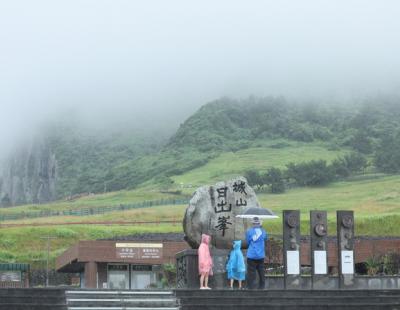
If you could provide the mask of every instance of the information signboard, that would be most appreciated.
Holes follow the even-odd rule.
[[[159,243],[116,243],[116,254],[117,258],[121,258],[128,259],[128,258],[135,259],[162,259],[162,254],[163,244]]]

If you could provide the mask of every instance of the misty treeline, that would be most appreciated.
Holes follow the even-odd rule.
[[[332,148],[350,147],[364,154],[371,154],[399,139],[400,127],[400,99],[377,98],[362,102],[341,104],[307,103],[291,103],[282,98],[256,98],[252,97],[246,100],[237,101],[226,98],[219,100],[204,106],[184,123],[175,135],[171,138],[170,145],[179,146],[194,146],[200,151],[213,151],[217,150],[234,151],[249,146],[252,141],[259,139],[275,139],[282,138],[304,142],[321,141],[328,142]]]
[[[81,165],[85,164],[85,169],[70,172],[78,177],[73,189],[65,185],[64,192],[90,191],[95,192],[110,191],[134,187],[154,177],[156,182],[165,183],[165,178],[183,173],[203,165],[224,151],[235,151],[252,146],[257,140],[276,139],[281,138],[305,142],[322,141],[327,143],[331,149],[349,148],[369,158],[379,170],[389,173],[400,172],[400,101],[381,98],[361,103],[334,105],[289,103],[283,98],[252,98],[240,101],[224,98],[205,105],[183,123],[177,131],[164,146],[160,146],[162,140],[152,144],[148,142],[146,149],[140,144],[141,152],[128,148],[132,144],[138,146],[137,142],[128,141],[125,134],[125,140],[111,139],[107,142],[102,141],[98,143],[93,139],[91,144],[87,141],[68,148],[74,150],[74,155],[65,151],[60,152],[68,159],[74,161],[79,157]],[[78,149],[82,144],[85,149],[92,144],[92,152]],[[69,167],[77,170],[77,165],[71,162]],[[106,160],[99,164],[101,158]]]
[[[274,167],[272,167],[263,172],[255,170],[249,170],[245,172],[245,176],[250,184],[258,189],[267,187],[271,193],[281,193],[285,191],[287,187],[296,186],[321,186],[326,185],[331,182],[364,172],[368,165],[367,157],[357,152],[352,152],[336,159],[329,164],[324,160],[312,160],[308,162],[297,163],[289,163],[284,170]]]
[[[292,141],[300,141],[304,143],[321,143],[331,150],[345,150],[354,152],[353,158],[365,158],[368,166],[385,173],[400,173],[400,101],[396,98],[377,97],[363,102],[336,104],[289,102],[283,98],[261,98],[251,97],[244,100],[236,100],[225,98],[206,104],[183,123],[172,137],[163,139],[157,135],[143,137],[130,130],[115,132],[110,128],[103,130],[101,135],[83,135],[78,129],[54,128],[45,132],[45,139],[56,160],[56,197],[60,198],[84,192],[98,193],[126,189],[132,189],[146,182],[151,182],[164,186],[172,185],[171,176],[179,175],[203,165],[223,152],[233,152],[251,147],[257,147],[261,141],[280,140],[276,142],[283,148]],[[311,178],[297,176],[307,171],[319,172],[329,170],[331,176],[326,180],[354,172],[354,168],[343,165],[349,158],[343,158],[328,164],[316,159],[316,162],[288,165],[286,170],[280,172],[284,178],[289,178],[305,185],[316,183],[324,183],[323,177],[317,182]],[[28,179],[26,175],[27,168],[21,169],[17,167],[19,162],[13,161],[12,174]],[[269,178],[278,178],[279,171],[269,171]]]

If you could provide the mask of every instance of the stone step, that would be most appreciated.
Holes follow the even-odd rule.
[[[174,291],[168,290],[120,290],[98,289],[76,289],[74,290],[69,290],[65,291],[65,294],[103,294],[107,295],[114,294],[127,294],[134,295],[138,294],[153,295],[169,295],[174,294]]]
[[[123,298],[154,298],[163,299],[174,298],[175,294],[171,291],[142,291],[144,290],[136,291],[98,291],[74,290],[72,291],[66,291],[67,298],[107,298],[109,299],[114,298],[118,299]]]
[[[139,307],[68,307],[68,310],[180,310],[180,308],[178,307],[164,307],[160,308],[154,307],[145,307],[147,308]]]
[[[175,299],[175,295],[163,296],[159,296],[155,295],[151,296],[141,295],[98,295],[94,294],[88,295],[76,295],[70,294],[72,295],[66,295],[67,300],[68,299],[117,299],[115,300],[122,299],[148,299],[150,298],[163,300],[167,300],[172,298]]]
[[[178,307],[169,307],[157,308],[153,307],[149,308],[137,307],[68,307],[68,310],[180,310],[180,308]]]
[[[110,299],[106,298],[90,298],[92,299],[80,298],[77,299],[73,298],[67,298],[67,304],[69,307],[76,306],[93,307],[95,306],[110,307],[114,306],[119,307],[154,307],[159,308],[168,307],[172,307],[176,306],[177,302],[175,298],[164,299],[150,298],[114,298]]]
[[[140,309],[175,310],[179,309],[175,294],[171,291],[156,291],[146,290],[124,291],[96,290],[70,290],[65,292],[69,310],[100,309]]]
[[[171,296],[175,296],[175,293],[171,291],[146,291],[142,290],[138,291],[114,291],[86,290],[70,290],[65,292],[66,296],[82,297],[99,296],[107,296],[107,298],[112,296],[116,296],[122,298],[130,297],[131,298],[142,298],[149,297],[166,298],[170,298]]]

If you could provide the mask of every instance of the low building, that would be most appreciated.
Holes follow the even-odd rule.
[[[29,264],[7,263],[0,263],[0,288],[29,288],[29,276],[30,266]]]
[[[183,235],[179,234],[160,235],[156,234],[145,237],[127,237],[115,240],[80,241],[66,251],[56,259],[56,268],[58,272],[79,273],[81,276],[81,287],[86,288],[135,289],[142,289],[152,287],[156,287],[160,283],[163,264],[175,264],[175,254],[178,252],[188,248],[188,246],[182,239]]]
[[[81,287],[92,288],[131,289],[140,289],[155,286],[160,282],[162,266],[164,264],[175,264],[177,253],[190,247],[183,239],[183,234],[149,234],[145,235],[121,237],[115,240],[80,241],[69,249],[56,259],[56,268],[58,272],[79,273]],[[356,271],[361,273],[367,259],[393,251],[400,253],[400,237],[356,237],[354,246]],[[335,274],[337,270],[337,237],[328,237],[328,265],[331,274]],[[310,238],[305,236],[301,238],[301,254],[300,258],[302,266],[310,266]],[[282,247],[272,249],[270,244],[267,250],[266,264],[282,264],[283,258]],[[271,236],[276,240],[280,240],[282,236]]]

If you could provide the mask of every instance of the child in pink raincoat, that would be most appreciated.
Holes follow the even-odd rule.
[[[198,249],[198,260],[199,264],[198,265],[199,269],[200,281],[200,289],[210,289],[208,286],[208,279],[209,275],[213,275],[212,268],[213,264],[209,248],[209,246],[211,238],[209,235],[203,234],[202,233],[202,238],[201,243]]]

